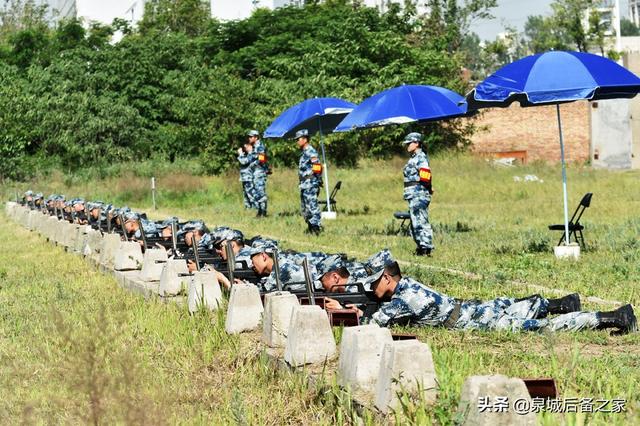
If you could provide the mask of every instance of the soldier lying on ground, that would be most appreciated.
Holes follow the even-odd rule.
[[[369,281],[378,298],[391,297],[389,302],[382,304],[381,308],[369,318],[364,318],[364,322],[374,322],[381,326],[404,324],[442,326],[452,329],[508,329],[513,331],[562,330],[571,331],[614,328],[619,329],[613,334],[626,334],[637,330],[636,318],[630,304],[609,312],[581,312],[580,298],[576,293],[557,299],[547,299],[539,295],[535,295],[519,299],[503,297],[484,302],[477,300],[460,300],[440,293],[408,277],[403,277],[397,262],[391,261],[373,271]],[[559,314],[556,318],[546,318],[551,314]]]

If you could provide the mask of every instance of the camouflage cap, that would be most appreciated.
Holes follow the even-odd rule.
[[[102,201],[91,201],[87,203],[87,207],[91,212],[91,210],[103,208],[104,204]]]
[[[256,240],[248,251],[249,256],[253,256],[257,254],[263,253],[267,253],[272,254],[277,248],[277,246],[273,240],[265,239]]]
[[[414,142],[422,143],[423,141],[423,135],[420,133],[416,132],[412,132],[412,133],[407,134],[404,139],[403,144],[408,144]]]
[[[248,130],[247,135],[249,137],[259,137],[260,135],[259,131],[258,131],[254,129],[249,131]]]
[[[133,221],[137,221],[140,219],[140,215],[138,213],[130,211],[127,212],[123,214],[126,223],[127,222]]]
[[[178,218],[176,217],[172,217],[167,219],[166,219],[159,223],[157,223],[157,228],[159,229],[163,229],[172,226],[173,222],[174,223],[178,224]]]
[[[296,140],[302,137],[307,137],[308,139],[309,133],[308,129],[300,129],[302,130],[298,130],[295,134],[295,138]]]
[[[371,285],[381,277],[384,271],[385,266],[395,261],[392,256],[388,249],[383,249],[369,258],[364,264],[364,268],[369,276],[366,282],[367,285]]]
[[[32,190],[28,190],[24,192],[24,196],[26,197],[31,196],[35,195],[34,194]]]
[[[71,205],[74,206],[78,204],[84,204],[85,202],[85,200],[81,198],[75,198],[71,200]]]
[[[324,258],[320,263],[316,264],[317,276],[320,278],[328,272],[335,271],[345,266],[344,261],[340,255],[331,255]]]
[[[34,197],[36,200],[39,199],[43,199],[43,197],[44,197],[42,192],[39,192],[35,194]]]
[[[217,228],[212,233],[212,244],[217,245],[222,243],[226,241],[235,241],[244,242],[244,236],[242,232],[238,230],[225,227]]]

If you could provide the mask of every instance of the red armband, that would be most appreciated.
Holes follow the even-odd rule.
[[[420,182],[426,183],[430,183],[432,178],[431,172],[429,168],[420,168],[419,170],[419,174]]]
[[[260,164],[265,164],[267,161],[267,157],[265,153],[262,153],[258,154],[258,160]]]

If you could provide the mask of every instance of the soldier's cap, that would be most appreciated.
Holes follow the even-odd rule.
[[[370,257],[364,264],[364,268],[369,276],[366,281],[365,285],[369,285],[370,286],[378,280],[382,275],[386,266],[391,263],[395,261],[392,256],[388,249],[384,249]]]
[[[29,196],[33,196],[34,195],[33,191],[29,190],[27,190],[24,194],[25,197]]]
[[[39,192],[35,194],[34,197],[36,200],[41,199],[43,199],[43,193],[41,192]]]
[[[306,129],[299,129],[295,134],[295,138],[296,140],[302,137],[309,137],[309,131]]]
[[[78,204],[84,204],[85,202],[85,200],[81,198],[75,198],[71,200],[71,205],[74,206]]]
[[[72,201],[70,200],[67,201],[65,201],[64,204],[66,207],[71,207],[72,205]]]
[[[423,135],[420,133],[416,132],[412,132],[412,133],[407,134],[404,139],[403,144],[408,144],[413,142],[417,142],[422,143],[423,141]]]
[[[173,223],[179,224],[178,223],[178,218],[177,217],[173,217],[166,219],[156,225],[158,229],[163,229],[169,227],[171,227]]]
[[[136,221],[137,221],[140,219],[140,215],[137,213],[130,211],[129,211],[124,214],[123,214],[125,222]]]
[[[238,230],[225,227],[219,227],[214,230],[211,234],[212,241],[211,242],[213,246],[219,245],[227,241],[235,241],[244,242],[244,236],[242,232]]]
[[[102,201],[92,201],[87,203],[87,208],[88,208],[90,212],[91,210],[103,208],[104,204]]]
[[[201,231],[203,233],[207,233],[208,229],[205,224],[202,220],[195,220],[184,223],[180,229],[177,234],[180,238],[189,232],[197,231]]]
[[[252,136],[259,137],[260,135],[260,133],[256,130],[251,130],[247,132],[247,136],[250,137],[254,137]]]
[[[256,240],[248,251],[249,256],[253,256],[257,254],[264,253],[272,254],[277,248],[277,246],[273,240],[265,239]]]
[[[335,271],[345,266],[344,261],[340,255],[330,255],[324,259],[316,265],[317,275],[320,278],[329,272]]]

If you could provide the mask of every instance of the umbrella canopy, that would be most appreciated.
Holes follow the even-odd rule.
[[[292,138],[298,130],[307,129],[310,135],[319,132],[323,134],[331,133],[339,122],[357,106],[347,101],[337,98],[312,98],[297,104],[289,108],[279,115],[264,132],[264,138]]]
[[[597,100],[634,97],[640,90],[640,78],[615,62],[603,57],[587,53],[552,51],[523,58],[503,67],[477,85],[465,98],[469,110],[490,107],[506,107],[516,100],[523,106],[556,105],[561,155],[563,186],[565,235],[567,246],[569,242],[569,229],[566,169],[564,155],[564,148],[560,110],[559,104],[579,100]]]
[[[401,124],[413,122],[424,122],[466,115],[467,107],[462,96],[448,89],[436,86],[418,85],[404,85],[383,91],[366,99],[351,112],[336,128],[336,132],[396,124]]]
[[[640,78],[615,62],[603,57],[593,54],[577,52],[552,51],[523,58],[503,67],[477,85],[466,97],[469,110],[487,107],[506,107],[516,100],[523,106],[554,104],[579,100],[595,100],[621,98],[633,98],[640,90]]]

